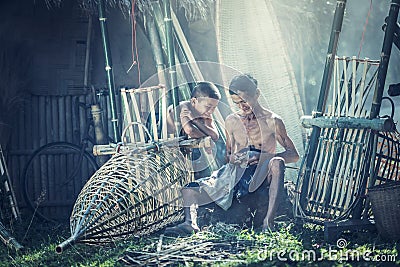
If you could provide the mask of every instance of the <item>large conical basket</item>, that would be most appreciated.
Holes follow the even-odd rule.
[[[56,248],[57,253],[61,253],[66,247],[75,243],[99,244],[112,242],[134,236],[139,236],[154,232],[182,218],[182,200],[180,192],[181,187],[189,182],[190,176],[187,161],[178,148],[162,147],[164,148],[139,153],[125,152],[116,154],[91,177],[80,193],[74,206],[70,220],[71,237]]]

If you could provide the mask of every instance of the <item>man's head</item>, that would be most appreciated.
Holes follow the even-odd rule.
[[[191,103],[193,107],[200,115],[211,116],[218,104],[221,96],[217,87],[213,83],[207,82],[199,82],[194,88],[191,95]]]
[[[251,114],[255,106],[258,105],[258,99],[260,92],[258,88],[258,84],[257,80],[248,74],[240,74],[242,75],[235,76],[232,80],[229,86],[229,92],[233,101],[245,115]]]

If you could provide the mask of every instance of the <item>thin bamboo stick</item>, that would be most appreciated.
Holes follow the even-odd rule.
[[[344,84],[345,102],[345,115],[346,117],[349,116],[349,98],[348,81],[346,67],[346,59],[344,55],[343,58],[343,66],[344,72],[343,70],[344,76]]]
[[[127,93],[125,88],[124,88],[120,90],[123,102],[124,112],[126,119],[128,123],[133,121],[132,119],[131,110],[128,102]],[[135,135],[132,127],[129,127],[129,132],[130,142],[134,143],[136,142],[135,137]],[[125,142],[127,141],[125,140],[121,140]]]
[[[337,80],[338,74],[338,60],[336,55],[335,57],[333,69],[333,83],[332,100],[332,116],[334,117],[336,113],[336,101],[337,95],[336,97],[337,91],[337,87],[339,83]]]
[[[144,95],[147,95],[148,103],[148,107],[150,110],[150,114],[151,124],[153,132],[153,139],[154,141],[158,141],[159,139],[157,127],[157,124],[155,112],[156,111],[155,107],[156,107],[153,97],[153,92],[155,92],[155,90],[152,90],[148,92]]]
[[[357,67],[356,58],[354,55],[352,58],[352,87],[351,94],[352,92],[351,107],[351,111],[352,111],[350,115],[353,116],[355,115],[355,111],[356,93],[356,73]]]
[[[339,58],[337,58],[337,62],[336,67],[338,83],[337,86],[338,86],[337,91],[337,101],[336,107],[337,105],[337,116],[340,117],[341,115],[341,110],[340,106],[341,100],[341,94],[342,86],[343,82],[340,81],[340,75],[339,77],[340,70],[339,61],[338,63]]]
[[[162,139],[164,139],[164,140],[168,138],[167,129],[167,122],[166,124],[167,118],[167,102],[166,95],[167,97],[166,88],[163,86],[161,90],[162,104],[161,102],[162,107],[161,118],[162,118],[161,122],[162,128]]]
[[[358,108],[355,116],[358,117],[360,117],[361,113],[361,109],[363,101],[363,98],[365,90],[365,84],[366,76],[369,64],[368,63],[368,58],[365,58],[363,62],[363,69],[361,81],[359,93],[359,97]]]
[[[129,92],[129,93],[131,100],[131,104],[132,104],[135,117],[135,121],[142,123],[141,117],[140,114],[139,107],[138,103],[136,99],[136,95],[134,91],[133,92]],[[138,127],[139,135],[140,139],[139,137],[140,142],[145,142],[145,138],[143,129],[140,127]]]

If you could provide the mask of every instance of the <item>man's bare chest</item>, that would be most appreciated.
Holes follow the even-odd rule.
[[[244,146],[247,145],[253,145],[256,147],[263,147],[268,146],[275,143],[275,128],[274,124],[272,120],[261,120],[254,119],[250,120],[241,120],[240,122],[242,127],[236,132],[234,137],[236,142]]]

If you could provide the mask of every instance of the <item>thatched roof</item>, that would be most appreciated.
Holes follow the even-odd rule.
[[[183,8],[186,16],[188,20],[206,19],[210,13],[211,7],[216,0],[171,0],[171,4],[179,8]],[[151,2],[156,0],[104,0],[107,7],[115,8],[119,8],[124,14],[129,14],[131,10],[131,4],[133,3],[138,11],[143,14],[144,13],[151,13],[152,7]],[[98,0],[77,0],[82,9],[91,13],[97,13],[98,4]],[[63,1],[64,0],[45,0],[47,7],[60,7]],[[162,0],[160,0],[160,4],[162,4]]]

